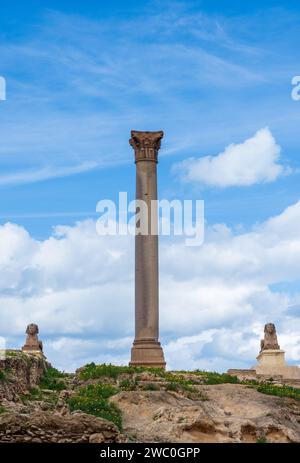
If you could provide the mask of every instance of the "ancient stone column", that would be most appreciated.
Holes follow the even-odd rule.
[[[156,208],[151,201],[157,199],[157,159],[163,132],[149,132],[131,131],[130,144],[133,148],[135,153],[136,173],[136,199],[145,201],[147,205],[148,225],[148,233],[136,234],[135,239],[135,338],[131,352],[131,366],[145,366],[165,368],[164,354],[159,341],[159,313],[158,290],[158,241]],[[137,213],[144,211],[137,206]],[[151,216],[155,218],[151,225]]]

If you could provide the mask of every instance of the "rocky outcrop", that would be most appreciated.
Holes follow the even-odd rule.
[[[259,441],[278,442],[300,442],[300,403],[296,400],[265,395],[258,392],[254,389],[243,385],[228,384],[208,386],[199,386],[203,395],[203,400],[191,400],[174,393],[163,391],[139,392],[122,392],[110,399],[122,410],[124,431],[138,441],[145,442],[189,442],[193,443],[206,442],[255,442]]]
[[[115,426],[109,421],[80,412],[64,415],[43,411],[28,414],[4,413],[0,415],[0,442],[23,442],[40,443],[44,442],[61,443],[99,443],[122,442],[124,439]]]
[[[25,394],[30,389],[38,385],[48,365],[49,365],[43,357],[28,353],[24,353],[20,351],[6,351],[5,356],[0,359],[0,370],[1,374],[0,379],[0,400],[5,399],[11,401],[18,400],[20,394]]]
[[[247,376],[243,384],[238,383],[238,379],[229,375],[205,372],[187,372],[137,371],[123,367],[89,365],[73,374],[62,373],[48,366],[42,357],[13,351],[6,356],[6,360],[1,362],[0,391],[0,442],[88,442],[92,443],[111,442],[164,442],[168,443],[243,442],[300,442],[300,399],[300,388],[291,388],[279,382],[267,381],[258,382]]]

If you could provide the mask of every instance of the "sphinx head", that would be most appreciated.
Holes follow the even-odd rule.
[[[39,326],[33,323],[32,323],[28,325],[26,330],[26,334],[31,335],[37,335],[39,331],[38,327]]]
[[[270,335],[275,334],[276,332],[275,325],[273,323],[269,323],[265,325],[264,332]]]

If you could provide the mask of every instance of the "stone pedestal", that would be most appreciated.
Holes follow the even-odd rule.
[[[157,158],[163,132],[147,132],[131,131],[130,145],[134,148],[136,168],[136,200],[145,202],[147,209],[143,211],[147,218],[147,230],[135,235],[135,338],[131,352],[131,366],[144,366],[165,368],[165,363],[163,351],[159,342],[159,314],[158,291],[158,230],[157,217],[153,210],[153,201],[157,200]]]
[[[257,357],[258,364],[253,367],[257,375],[262,375],[272,377],[281,376],[285,379],[300,379],[300,368],[296,366],[290,366],[286,364],[285,359],[285,351],[278,349],[269,349],[261,351]]]
[[[259,354],[256,358],[259,364],[254,367],[257,373],[265,374],[279,374],[278,369],[284,368],[287,366],[285,360],[285,352],[282,350],[269,349],[271,350],[265,350],[259,353]]]

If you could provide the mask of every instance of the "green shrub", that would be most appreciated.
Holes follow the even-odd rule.
[[[48,377],[57,378],[66,378],[64,377],[69,376],[64,372],[62,372],[57,369],[53,367],[49,367],[48,369],[47,367],[46,373]]]
[[[178,391],[180,388],[178,384],[179,383],[172,382],[168,382],[166,386],[166,390],[169,391],[178,392]]]
[[[125,379],[121,381],[120,380],[119,386],[122,391],[132,391],[136,390],[137,386],[137,382],[135,379],[134,381],[129,379]]]
[[[180,376],[176,378],[176,375],[174,375],[175,379],[175,381],[173,377],[173,380],[167,383],[165,388],[167,391],[171,391],[180,393],[180,392],[190,399],[193,400],[207,400],[207,397],[200,391],[195,387],[193,382],[190,380],[185,380],[181,377]]]
[[[61,391],[67,388],[65,381],[63,381],[63,379],[66,375],[67,374],[61,372],[55,368],[51,367],[46,370],[46,371],[41,380],[39,385],[41,389],[48,389],[57,391]]]
[[[0,381],[2,381],[2,382],[6,380],[7,378],[6,379],[6,375],[5,371],[1,370],[0,371]]]
[[[232,376],[226,373],[209,372],[200,370],[196,370],[192,373],[194,373],[203,377],[203,383],[207,385],[223,384],[226,383],[238,384],[239,382],[238,378],[236,376]]]
[[[118,376],[126,374],[131,375],[147,371],[156,375],[161,375],[164,373],[164,369],[154,368],[136,367],[126,366],[117,366],[110,364],[103,364],[97,365],[92,362],[92,363],[85,365],[83,369],[79,373],[79,378],[83,380],[94,379],[105,377],[116,379]]]
[[[7,411],[4,407],[0,405],[0,414],[5,413]]]
[[[34,387],[36,388],[31,388],[28,393],[20,395],[20,398],[23,403],[26,404],[31,401],[46,401],[52,404],[56,404],[58,400],[58,391],[54,390],[51,391],[47,393],[43,392],[39,387]]]
[[[117,366],[109,364],[105,364],[97,365],[94,363],[87,364],[80,372],[79,375],[80,379],[86,380],[89,379],[95,379],[103,377],[117,378],[120,375],[125,373],[130,374],[134,373],[135,369],[131,367],[123,366]]]
[[[265,444],[263,443],[268,443],[267,439],[264,437],[259,437],[261,438],[257,438],[256,443],[260,443]]]
[[[122,419],[121,412],[115,404],[109,402],[108,398],[117,393],[118,389],[110,385],[102,384],[95,384],[80,388],[75,396],[73,396],[67,400],[71,410],[80,410],[89,414],[106,419],[112,422],[121,430],[122,428]]]
[[[153,383],[148,383],[143,386],[143,390],[146,391],[155,391],[159,390],[159,389],[158,385],[157,385]]]
[[[300,400],[300,389],[289,386],[283,385],[284,386],[279,386],[268,384],[261,384],[261,385],[257,387],[257,391],[265,394],[278,396],[281,397],[288,397],[293,398],[297,400]]]

